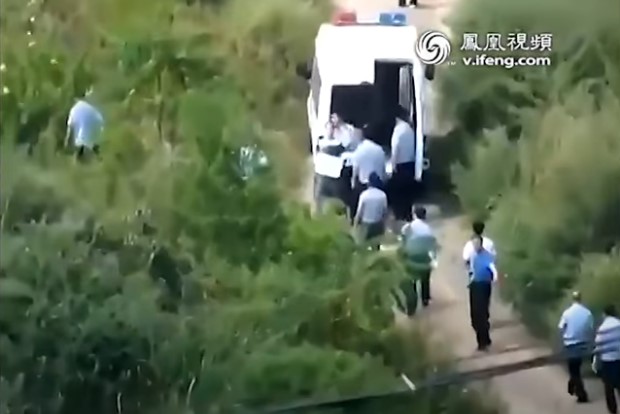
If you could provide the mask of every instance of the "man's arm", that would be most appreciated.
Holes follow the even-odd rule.
[[[472,269],[469,269],[470,265],[471,257],[473,253],[473,247],[471,241],[469,241],[464,245],[462,255],[465,267],[470,271]]]
[[[391,138],[391,147],[390,162],[392,166],[392,169],[394,169],[396,165],[396,161],[400,146],[398,144],[400,133],[400,129],[397,120],[397,122],[394,128]]]
[[[359,199],[358,206],[353,222],[354,226],[358,226],[360,224],[362,215],[364,210],[366,201],[364,196],[363,195],[365,194],[361,194]]]
[[[490,238],[486,238],[487,242],[487,245],[486,250],[494,256],[498,256],[497,255],[496,249],[494,243]]]
[[[594,348],[592,366],[592,370],[596,373],[598,373],[600,366],[600,356],[601,352],[604,347],[605,336],[603,323],[596,332],[594,343]]]
[[[489,266],[493,276],[493,280],[494,282],[497,281],[498,277],[498,272],[495,263],[491,263],[490,266]]]
[[[567,324],[566,316],[566,312],[563,312],[559,321],[558,326],[559,331],[563,334],[566,328]]]
[[[383,206],[382,204],[383,212],[381,221],[385,223],[386,219],[387,220],[389,213],[389,209],[387,199],[387,195],[384,199]]]
[[[354,152],[351,157],[352,170],[351,181],[351,188],[355,187],[356,180],[358,176],[359,172],[359,164],[357,158],[356,153]]]
[[[70,139],[72,134],[72,130],[74,122],[74,115],[73,110],[71,110],[68,117],[67,121],[67,125],[66,134],[64,140],[64,145],[66,148],[69,144]]]

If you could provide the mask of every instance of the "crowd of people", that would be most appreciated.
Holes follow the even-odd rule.
[[[379,241],[386,231],[390,209],[396,221],[404,224],[397,235],[399,240],[398,253],[408,271],[394,295],[400,310],[413,317],[418,306],[418,294],[424,307],[428,306],[431,300],[431,272],[437,267],[438,241],[433,230],[427,221],[427,210],[421,206],[413,207],[415,135],[401,110],[395,122],[390,144],[391,150],[389,157],[381,146],[372,140],[372,132],[361,130],[345,122],[336,113],[331,117],[327,137],[319,143],[321,150],[344,160],[340,177],[316,176],[315,198],[319,211],[327,198],[339,198],[345,202],[351,223],[360,242],[367,243],[374,249],[380,249]],[[558,326],[564,348],[569,376],[567,391],[579,403],[587,403],[589,398],[582,376],[582,367],[585,361],[593,355],[592,368],[602,380],[609,414],[618,414],[616,394],[620,395],[620,321],[615,305],[605,306],[602,324],[595,330],[593,313],[582,303],[580,292],[573,292],[573,302],[562,314]],[[490,332],[490,308],[492,288],[499,276],[496,264],[497,254],[493,240],[484,235],[485,224],[478,221],[473,223],[471,237],[463,247],[462,258],[468,279],[470,319],[479,351],[488,351],[492,343]],[[83,98],[77,100],[69,112],[65,146],[73,145],[75,156],[79,161],[90,155],[98,155],[104,117],[96,107]],[[386,172],[386,159],[392,167],[391,176]]]

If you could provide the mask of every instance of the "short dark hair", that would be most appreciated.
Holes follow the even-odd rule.
[[[423,220],[425,220],[427,215],[427,211],[426,211],[425,207],[421,206],[415,206],[414,211],[415,216],[420,219]]]
[[[607,304],[603,309],[603,311],[606,315],[614,317],[617,317],[617,311],[615,305],[611,304]]]
[[[481,221],[475,221],[472,225],[472,229],[474,233],[475,234],[481,237],[485,229],[485,223]]]
[[[409,111],[401,106],[402,105],[396,105],[395,112],[397,117],[405,121],[407,121],[409,117]]]

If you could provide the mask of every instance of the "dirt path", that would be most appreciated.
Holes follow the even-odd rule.
[[[468,312],[468,304],[461,255],[461,249],[468,236],[467,225],[463,217],[447,217],[442,213],[439,218],[433,223],[438,232],[443,248],[439,258],[439,266],[433,278],[433,301],[430,307],[423,312],[422,319],[432,332],[432,339],[439,344],[450,344],[449,351],[459,359],[474,356],[475,339],[469,323]],[[488,385],[504,404],[509,414],[584,414],[605,413],[601,384],[597,381],[588,381],[587,387],[593,403],[578,406],[566,392],[566,375],[560,366],[547,366],[494,378]],[[530,336],[512,313],[510,307],[502,303],[498,298],[494,296],[491,311],[492,337],[494,341],[491,354],[461,363],[468,368],[482,368],[500,364],[518,362],[544,355],[550,351],[544,344],[540,344]]]
[[[470,325],[465,279],[461,257],[461,249],[469,234],[465,218],[442,210],[443,203],[434,208],[436,218],[432,221],[433,227],[437,230],[442,248],[439,259],[439,266],[433,276],[433,303],[413,322],[428,325],[432,341],[445,348],[458,359],[469,359],[461,363],[468,368],[480,368],[529,359],[550,352],[546,345],[537,343],[525,330],[512,313],[509,307],[494,298],[491,311],[492,322],[493,349],[488,355],[473,359],[475,340]],[[590,381],[586,384],[593,403],[578,406],[566,392],[566,375],[559,366],[548,366],[494,378],[483,386],[497,396],[506,407],[506,412],[512,414],[598,414],[606,412],[602,395],[602,386],[596,381]],[[410,22],[418,27],[420,32],[430,29],[447,30],[443,22],[455,0],[421,0],[417,9],[409,9]],[[382,10],[393,10],[397,8],[398,0],[335,0],[340,7],[351,9],[365,15]],[[306,200],[312,200],[312,180],[310,176],[303,195]]]

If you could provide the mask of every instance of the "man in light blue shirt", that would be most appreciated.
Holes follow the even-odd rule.
[[[87,150],[97,154],[99,153],[99,142],[103,128],[104,121],[102,115],[98,109],[83,99],[78,99],[69,112],[67,124],[67,131],[65,139],[65,146],[68,146],[71,138],[73,138],[73,142],[77,158],[82,160]]]
[[[589,398],[583,382],[581,371],[581,367],[585,358],[589,353],[589,345],[591,344],[594,334],[594,319],[591,311],[581,303],[581,296],[579,292],[573,292],[573,303],[563,313],[558,324],[558,328],[562,337],[562,341],[565,349],[568,369],[569,373],[568,390],[569,395],[576,396],[578,403],[585,403],[589,401]]]
[[[385,228],[385,223],[388,213],[388,207],[387,196],[381,188],[383,184],[377,173],[371,173],[369,179],[368,188],[361,193],[353,223],[359,234],[361,241],[366,242],[372,242],[372,248],[378,250],[380,246],[378,239],[384,234]]]
[[[605,397],[608,411],[611,414],[617,414],[618,410],[616,397],[614,392],[620,396],[620,321],[615,306],[610,304],[604,308],[604,319],[597,332],[595,342],[596,345],[593,366],[602,379],[604,386]]]
[[[381,179],[382,183],[386,183],[386,155],[381,146],[367,136],[371,132],[371,128],[366,128],[365,136],[361,143],[357,146],[351,157],[351,173],[350,186],[351,190],[350,197],[350,210],[352,215],[356,213],[360,195],[368,186],[368,181],[371,174],[374,173]]]
[[[406,264],[414,283],[415,293],[417,296],[417,288],[416,284],[420,283],[420,294],[423,306],[428,306],[431,299],[430,280],[432,271],[436,264],[436,259],[438,247],[438,242],[430,225],[426,222],[427,212],[423,206],[415,206],[413,219],[411,222],[404,225],[401,231],[402,243],[401,247]]]
[[[487,351],[492,344],[490,333],[490,305],[493,283],[497,280],[498,274],[495,264],[495,256],[490,252],[484,248],[483,238],[479,234],[475,234],[472,239],[473,254],[469,257],[468,266],[470,267],[469,274],[469,292],[470,314],[471,324],[476,336],[477,345],[479,351]]]

